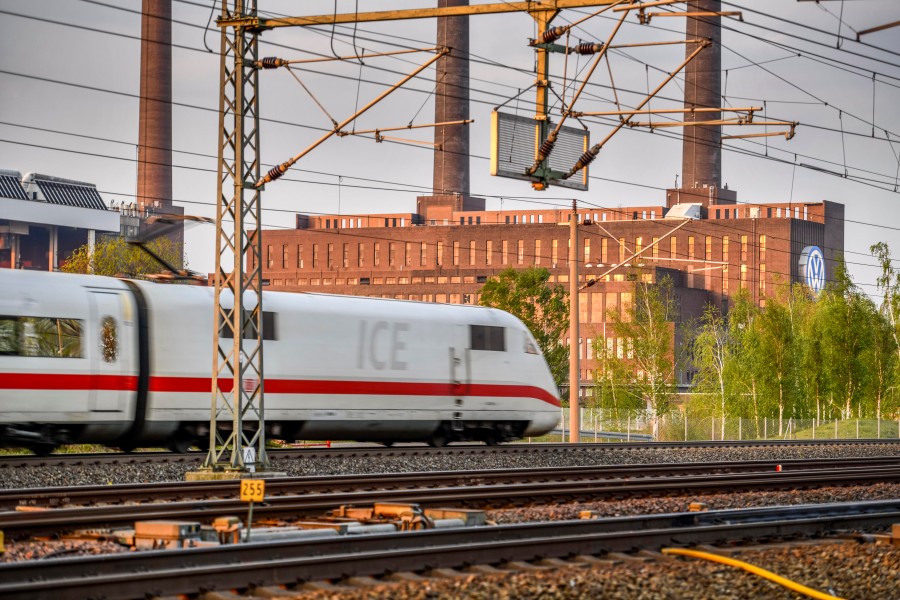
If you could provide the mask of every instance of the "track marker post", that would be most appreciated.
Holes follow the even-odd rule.
[[[249,542],[252,529],[252,519],[254,502],[260,502],[264,501],[265,487],[265,480],[259,479],[242,479],[240,483],[240,500],[249,503],[247,526],[247,534],[244,541]]]

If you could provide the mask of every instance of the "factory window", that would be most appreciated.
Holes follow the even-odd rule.
[[[481,218],[482,217],[478,216],[476,218],[476,224],[480,225],[481,223]]]
[[[478,325],[470,325],[470,345],[472,350],[499,351],[505,351],[505,331],[503,327]]]
[[[639,254],[643,249],[643,238],[639,236],[640,237],[636,237],[635,244],[635,255]]]
[[[388,266],[395,266],[396,262],[396,244],[392,242],[389,242],[389,259]]]
[[[651,220],[655,220],[656,218],[656,212],[655,210],[651,210],[650,212],[650,216]]]
[[[652,256],[653,260],[659,260],[659,237],[652,237]]]
[[[286,268],[289,263],[288,260],[288,246],[287,244],[283,244],[282,251],[282,265],[281,265],[283,269]]]
[[[380,265],[380,243],[376,242],[374,244],[373,259],[373,263],[376,267]]]
[[[538,216],[538,223],[543,223],[543,216],[544,215],[540,214]]]
[[[366,277],[362,277],[359,279],[359,283],[362,285],[370,285],[370,278]]]
[[[695,238],[692,236],[688,236],[688,259],[695,259]]]
[[[275,313],[270,311],[263,311],[262,317],[263,340],[277,340],[276,329],[276,322]],[[257,336],[256,323],[255,321],[245,322],[244,326],[243,339],[255,339]],[[220,317],[220,331],[219,336],[223,339],[233,339],[233,329],[224,322]]]
[[[358,249],[357,266],[360,268],[364,267],[364,243],[358,243]]]
[[[808,207],[806,206],[804,206],[803,211],[803,218],[804,220],[808,220]]]
[[[647,211],[645,210],[643,211],[642,212],[642,219],[645,220],[647,219]]]
[[[674,259],[677,255],[677,238],[673,236],[673,237],[670,238],[670,257]]]
[[[551,255],[551,265],[555,268],[558,262],[558,240],[552,240]]]
[[[720,209],[716,209],[715,213],[715,217],[716,219],[720,219],[721,217],[721,211]]]
[[[342,250],[342,264],[343,268],[349,268],[349,243],[344,243]]]
[[[404,262],[405,266],[412,266],[412,260],[413,248],[411,242],[405,242],[405,251]]]
[[[712,260],[712,236],[705,236],[705,260],[708,261]]]
[[[505,216],[505,223],[508,224],[510,223],[510,218],[507,214],[507,216]]]
[[[741,263],[747,263],[748,245],[748,235],[741,235]]]
[[[471,225],[473,224],[473,218],[474,217],[470,216],[468,218],[468,224]]]
[[[442,240],[437,242],[436,259],[436,263],[439,267],[443,265],[443,244]]]
[[[501,265],[508,265],[508,243],[507,239],[502,241],[501,260]]]
[[[725,235],[727,236],[723,236],[722,247],[722,260],[727,263],[729,260],[729,236]]]
[[[762,263],[759,267],[759,291],[760,297],[764,296],[766,292],[766,265]]]
[[[776,214],[776,218],[781,218],[782,216],[782,209],[781,207],[777,207]]]
[[[595,293],[591,294],[590,305],[590,321],[594,323],[604,322],[602,306],[603,308],[603,293]]]
[[[455,267],[459,265],[459,242],[454,240],[453,245],[453,250],[452,263]]]
[[[267,245],[267,266],[268,268],[272,268],[274,264],[273,254],[272,247],[271,245]]]
[[[477,275],[476,278],[476,283],[482,284],[487,282],[487,278],[488,279],[486,275]]]
[[[614,292],[606,292],[606,306],[607,308],[606,313],[607,317],[605,320],[610,320],[609,316],[610,312],[614,313],[615,315],[619,315],[618,302],[618,293]]]
[[[625,244],[625,237],[618,239],[619,245],[619,261],[620,263],[624,262],[625,258],[626,249]]]
[[[392,218],[392,227],[397,227],[397,218]]]
[[[38,317],[0,317],[0,355],[47,357],[82,358],[82,320]]]
[[[759,235],[759,260],[762,264],[766,261],[766,235]]]
[[[425,266],[427,263],[427,242],[421,242],[420,249],[420,266]]]
[[[524,264],[524,240],[517,240],[517,264],[521,265]]]
[[[330,228],[331,224],[331,220],[330,219],[326,219],[325,222],[325,229]]]
[[[493,244],[491,240],[487,240],[486,243],[486,265],[492,265],[492,254]]]
[[[460,225],[464,225],[465,223],[465,217],[460,217]]]
[[[620,359],[624,358],[624,338],[616,338],[616,356]]]
[[[799,214],[800,208],[799,206],[798,206],[794,208],[794,217],[795,219],[799,219],[800,217],[800,212]]]
[[[327,246],[327,269],[333,269],[334,265],[334,244],[330,242]]]
[[[579,318],[580,322],[585,323],[589,322],[590,315],[589,312],[589,294],[583,292],[578,294],[579,314]]]
[[[534,265],[541,265],[541,240],[536,238],[534,246]]]
[[[601,245],[600,262],[606,264],[608,261],[608,238],[601,238]]]
[[[341,219],[341,228],[345,228],[347,227],[346,223],[346,219]]]
[[[476,240],[470,240],[469,245],[469,265],[474,267],[475,263],[475,254],[476,254],[475,250]]]
[[[607,221],[607,213],[602,213],[601,221]]]
[[[312,265],[314,269],[318,268],[319,258],[319,249],[318,244],[313,244],[313,248]]]
[[[772,218],[772,207],[767,207],[767,216],[768,218]]]
[[[297,250],[297,268],[301,270],[304,266],[303,253],[303,245],[298,243]]]
[[[722,292],[726,294],[729,292],[729,267],[727,264],[723,266],[722,273]]]
[[[584,247],[583,251],[584,257],[584,263],[588,263],[591,261],[590,256],[590,239],[584,239]]]

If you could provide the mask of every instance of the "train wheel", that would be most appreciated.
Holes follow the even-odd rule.
[[[501,437],[498,431],[492,430],[485,434],[483,440],[486,445],[491,446],[498,446],[501,442]]]
[[[188,452],[193,444],[193,440],[181,438],[175,438],[168,443],[167,448],[174,453],[183,454]]]
[[[446,446],[448,442],[448,438],[446,432],[441,428],[432,435],[428,442],[429,446],[438,448]]]
[[[28,449],[32,451],[35,455],[40,456],[48,456],[58,447],[54,444],[50,443],[38,443],[28,446]]]

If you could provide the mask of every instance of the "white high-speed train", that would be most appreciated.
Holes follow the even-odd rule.
[[[479,440],[490,444],[549,432],[558,423],[560,403],[551,373],[533,337],[520,320],[502,311],[489,308],[331,295],[264,292],[263,310],[266,435],[276,439],[339,439],[383,442],[420,441],[439,446],[453,440]],[[27,447],[43,453],[63,443],[96,443],[127,449],[157,445],[179,450],[193,444],[208,445],[212,357],[213,289],[93,276],[0,269],[0,446]]]

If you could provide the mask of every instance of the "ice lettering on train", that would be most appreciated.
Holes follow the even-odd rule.
[[[374,322],[370,329],[368,321],[360,321],[360,331],[358,343],[358,352],[357,369],[363,369],[369,366],[377,370],[407,370],[409,364],[404,360],[407,347],[406,335],[409,330],[409,323],[401,322],[390,322],[382,320]]]

